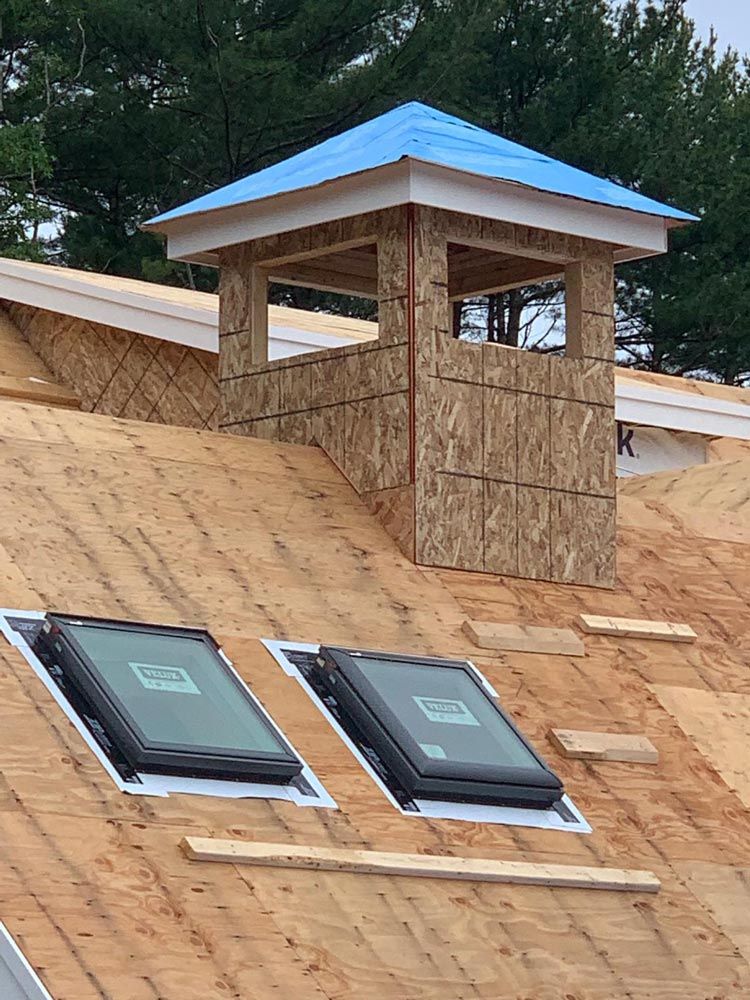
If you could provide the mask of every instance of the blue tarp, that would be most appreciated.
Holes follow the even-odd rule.
[[[283,161],[216,190],[150,220],[151,225],[198,213],[252,202],[259,199],[310,187],[345,176],[368,170],[409,157],[491,178],[515,182],[539,190],[573,197],[596,203],[679,220],[694,220],[694,216],[648,198],[619,185],[599,178],[418,102],[411,102],[395,109]]]

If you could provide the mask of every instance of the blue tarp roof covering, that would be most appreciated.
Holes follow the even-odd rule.
[[[149,221],[150,225],[198,213],[207,212],[309,187],[391,163],[409,157],[478,175],[521,184],[536,189],[614,207],[680,220],[693,220],[694,216],[648,198],[612,182],[597,177],[420,103],[408,103],[278,163],[198,198]]]

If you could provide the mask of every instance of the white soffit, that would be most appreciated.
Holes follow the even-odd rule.
[[[154,228],[167,235],[167,250],[169,258],[201,263],[214,262],[217,249],[257,238],[411,202],[536,227],[613,243],[623,247],[614,254],[617,262],[666,252],[670,219],[597,204],[568,196],[552,194],[511,182],[493,179],[410,158],[307,188],[165,222]]]
[[[691,392],[679,392],[624,378],[616,378],[615,418],[624,423],[697,433],[709,437],[723,437],[750,440],[750,405],[726,400],[701,396]]]

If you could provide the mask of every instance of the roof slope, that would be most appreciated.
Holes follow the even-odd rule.
[[[151,219],[146,225],[155,227],[172,220],[315,186],[342,177],[374,169],[407,157],[494,179],[514,182],[535,189],[606,205],[688,222],[695,217],[607,180],[600,178],[421,103],[410,102],[291,157]]]
[[[276,996],[310,1000],[518,1000],[559,1000],[562,991],[581,1000],[741,998],[750,994],[749,792],[735,777],[747,743],[735,738],[737,760],[728,759],[729,738],[750,716],[750,621],[747,546],[711,541],[628,498],[621,525],[620,582],[615,593],[463,573],[420,570],[406,561],[320,450],[0,401],[0,604],[207,626],[339,803],[339,812],[299,808],[287,803],[178,796],[158,800],[120,795],[15,650],[0,645],[0,914],[57,1000],[219,1000]],[[589,836],[408,818],[395,812],[307,699],[257,642],[263,636],[474,657],[524,731],[548,757],[595,830]],[[664,882],[659,896],[206,865],[185,860],[176,847],[184,834],[650,869]],[[700,635],[695,647],[589,636],[584,659],[477,653],[460,631],[465,616],[565,626],[581,611],[688,621]],[[552,727],[645,732],[662,753],[659,766],[560,760],[544,741]]]
[[[46,403],[57,406],[79,408],[80,400],[73,390],[58,382],[4,311],[0,307],[0,397],[13,398]]]

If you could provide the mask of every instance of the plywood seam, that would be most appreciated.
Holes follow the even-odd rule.
[[[453,384],[468,385],[478,388],[489,388],[498,389],[511,394],[567,402],[574,402],[600,409],[614,411],[614,403],[596,401],[576,395],[562,395],[549,392],[541,392],[509,386],[502,386],[489,382],[477,382],[472,380],[449,376],[428,374],[427,377],[434,380]],[[606,361],[606,359],[588,358],[575,360],[589,360]],[[536,352],[527,352],[531,355]]]
[[[550,493],[561,493],[573,496],[589,497],[597,499],[614,499],[617,494],[607,494],[587,492],[572,490],[556,486],[545,485],[541,486],[537,483],[528,482],[518,479],[510,480],[488,475],[484,476],[474,473],[444,469],[435,469],[436,474],[476,480],[495,482],[506,485],[515,485],[533,489],[545,490]]]
[[[348,399],[343,399],[337,402],[311,406],[298,410],[278,410],[264,414],[258,417],[249,417],[245,420],[223,423],[222,428],[240,426],[257,421],[289,416],[308,414],[350,404],[354,404],[403,395],[408,390],[400,389],[371,395]]]

